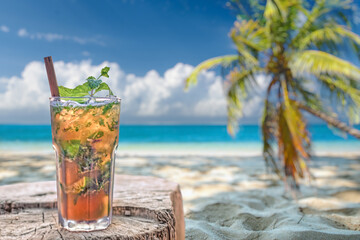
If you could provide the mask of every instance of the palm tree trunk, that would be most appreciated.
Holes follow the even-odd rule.
[[[329,124],[347,133],[352,136],[356,137],[356,138],[360,139],[360,130],[351,127],[346,124],[347,123],[342,122],[336,118],[330,116],[320,111],[316,110],[313,109],[301,103],[297,102],[297,106],[301,109],[323,120]]]

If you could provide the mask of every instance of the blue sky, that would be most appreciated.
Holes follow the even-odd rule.
[[[0,95],[4,100],[1,104],[0,123],[31,124],[49,124],[48,99],[49,93],[43,61],[43,57],[51,55],[54,61],[59,84],[71,87],[82,83],[87,76],[96,74],[105,65],[111,65],[109,84],[117,95],[123,98],[122,122],[133,124],[226,124],[226,105],[222,92],[221,79],[212,73],[204,74],[198,88],[192,90],[188,93],[184,93],[184,80],[190,73],[195,65],[208,58],[234,52],[228,33],[236,17],[226,6],[226,1],[215,0],[211,1],[201,0],[196,1],[186,0],[125,0],[121,1],[97,0],[78,1],[74,0],[39,0],[33,1],[3,0],[0,14]]]
[[[127,124],[226,124],[226,103],[223,92],[222,79],[213,72],[204,72],[199,78],[199,85],[188,92],[184,92],[184,81],[198,63],[208,58],[236,52],[227,35],[237,16],[226,7],[226,1],[215,0],[93,0],[2,0],[0,11],[0,124],[50,124],[48,98],[50,93],[42,57],[52,55],[59,84],[69,87],[74,87],[78,84],[82,84],[88,75],[97,75],[101,68],[107,65],[111,67],[109,84],[115,94],[122,98],[122,123]],[[262,99],[268,78],[260,76],[258,80],[261,87],[245,103],[243,123],[250,124],[258,124],[262,111]],[[356,62],[348,50],[341,55],[347,59]],[[359,32],[357,26],[354,31]]]
[[[91,59],[95,65],[105,61],[116,62],[128,72],[142,75],[153,68],[161,73],[179,62],[183,62],[194,65],[207,58],[234,52],[227,34],[236,18],[225,5],[226,1],[215,0],[211,1],[201,0],[181,0],[177,1],[167,0],[125,0],[121,1],[97,0],[78,1],[74,0],[40,0],[32,1],[2,0],[0,14],[0,25],[6,26],[10,32],[0,32],[0,72],[2,76],[18,75],[27,63],[34,60],[42,60],[43,56],[52,55],[54,60],[73,61],[79,61],[85,59]],[[56,34],[58,38],[64,37],[58,40],[52,38],[49,34]],[[27,33],[27,37],[18,34]],[[35,38],[42,35],[41,39]]]

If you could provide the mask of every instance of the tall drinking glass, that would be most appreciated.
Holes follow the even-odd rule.
[[[115,152],[118,144],[120,109],[120,99],[116,97],[105,97],[101,98],[85,97],[51,97],[50,102],[52,135],[53,145],[56,155],[57,179],[57,195],[59,223],[63,227],[71,231],[87,231],[105,229],[110,225],[112,216],[112,204],[114,173]]]

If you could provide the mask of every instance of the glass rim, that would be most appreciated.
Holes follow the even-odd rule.
[[[121,100],[121,98],[115,96],[103,97],[91,97],[87,96],[81,97],[71,97],[61,96],[57,96],[55,97],[49,97],[49,99],[50,101],[66,99],[87,99],[104,100],[115,100],[115,99],[120,102]]]

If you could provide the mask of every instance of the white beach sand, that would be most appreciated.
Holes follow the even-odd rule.
[[[339,239],[360,239],[360,158],[353,156],[342,157],[328,156],[315,157],[311,164],[312,173],[315,177],[310,186],[302,186],[301,193],[297,193],[297,200],[293,200],[290,193],[285,191],[283,183],[272,174],[267,173],[262,158],[258,156],[222,156],[218,154],[207,156],[203,154],[172,154],[168,153],[146,154],[128,154],[117,157],[116,172],[140,175],[152,175],[165,178],[180,183],[184,200],[184,206],[186,221],[186,239],[193,239],[300,239],[324,239],[328,240]],[[54,154],[48,154],[24,153],[20,154],[0,152],[0,184],[6,184],[25,181],[55,180]]]

